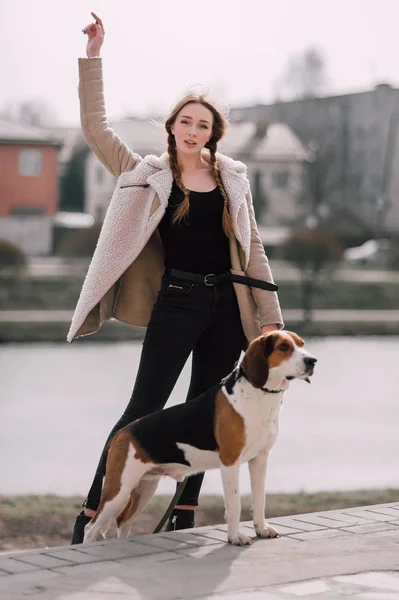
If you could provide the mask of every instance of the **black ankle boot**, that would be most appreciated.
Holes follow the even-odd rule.
[[[194,510],[174,509],[169,518],[165,531],[174,531],[184,529],[192,528],[195,526],[194,515]]]
[[[86,525],[91,521],[91,517],[85,515],[83,510],[76,518],[73,530],[72,540],[71,541],[71,545],[83,543],[84,537],[84,530]]]

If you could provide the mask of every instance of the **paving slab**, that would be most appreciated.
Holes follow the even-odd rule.
[[[330,521],[336,522],[339,518],[339,522],[353,525],[358,524],[365,524],[374,522],[371,514],[368,518],[353,515],[342,511],[333,510],[325,513],[320,513],[319,516],[325,521],[327,521],[327,525],[330,526]]]
[[[134,541],[121,540],[116,543],[111,544],[103,543],[97,546],[95,544],[87,549],[83,543],[81,547],[81,552],[86,553],[90,556],[98,557],[102,560],[114,560],[131,556],[138,556],[156,553],[162,551],[158,548],[138,543]]]
[[[308,521],[301,520],[298,515],[298,518],[294,517],[283,517],[273,518],[268,521],[278,529],[280,524],[286,526],[296,529],[303,532],[306,531],[315,531],[329,528],[329,523],[323,523],[322,525],[313,523]]]
[[[10,574],[14,574],[32,571],[39,570],[41,567],[29,564],[25,561],[16,560],[14,556],[6,557],[8,556],[3,556],[0,560],[0,567],[1,571]],[[26,556],[25,554],[22,556]]]
[[[397,529],[399,534],[399,529],[398,525],[394,522],[388,522],[390,523],[382,522],[377,523],[370,523],[363,525],[345,525],[343,529],[351,533],[372,533],[384,531],[388,530],[391,531]]]
[[[152,535],[136,536],[122,540],[112,540],[80,545],[2,554],[0,558],[0,600],[7,600],[135,600],[170,600],[189,598],[207,600],[285,600],[297,598],[332,600],[348,597],[361,600],[397,600],[399,593],[399,503],[388,504],[275,518],[269,521],[280,528],[282,537],[275,539],[257,539],[250,521],[242,524],[243,531],[255,539],[249,547],[233,547],[226,543],[226,525]]]
[[[380,521],[382,522],[393,521],[398,518],[396,516],[384,514],[375,510],[361,509],[360,508],[352,512],[347,514],[355,514],[361,517],[363,516],[374,521]]]
[[[85,552],[81,552],[71,547],[69,550],[68,546],[66,549],[57,550],[53,551],[50,550],[46,551],[46,555],[52,557],[61,559],[73,564],[86,564],[92,562],[97,562],[102,559],[97,556],[93,556]]]

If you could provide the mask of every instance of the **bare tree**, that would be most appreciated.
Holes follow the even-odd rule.
[[[291,58],[288,63],[285,71],[275,84],[275,94],[277,98],[281,100],[292,99],[300,99],[316,97],[322,95],[326,92],[327,84],[327,65],[323,50],[320,48],[311,46],[304,49],[302,53]]]
[[[8,240],[0,239],[0,272],[8,272],[12,275],[17,275],[25,268],[27,264],[27,260],[23,250]]]
[[[327,232],[320,229],[303,228],[294,230],[282,248],[282,258],[290,262],[299,270],[301,277],[301,302],[304,313],[304,323],[310,322],[312,313],[313,299],[318,283],[323,275],[327,273],[331,274],[334,268],[338,265],[342,258],[343,249],[334,236]]]
[[[8,119],[17,123],[39,127],[53,126],[57,119],[53,110],[45,101],[38,99],[33,99],[16,102],[9,102],[0,109],[0,116],[5,119]]]

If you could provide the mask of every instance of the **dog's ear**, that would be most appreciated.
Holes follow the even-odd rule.
[[[261,336],[251,342],[244,356],[242,363],[242,367],[249,380],[255,388],[260,388],[264,386],[268,378],[269,373],[268,358],[273,352],[275,345],[276,336],[272,334],[268,334],[265,336]]]
[[[297,347],[303,347],[304,345],[304,340],[297,334],[295,332],[289,331],[286,330],[285,333],[289,334],[295,343]]]

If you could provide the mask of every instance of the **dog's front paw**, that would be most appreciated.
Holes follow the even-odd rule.
[[[240,532],[236,532],[238,533],[232,535],[228,535],[228,542],[233,545],[239,546],[250,545],[252,542],[251,538]]]
[[[255,525],[255,531],[257,536],[263,538],[275,538],[280,537],[280,535],[278,531],[272,526],[270,524],[266,523],[263,527],[256,527]]]

